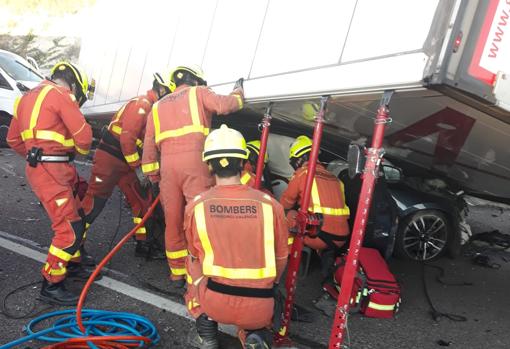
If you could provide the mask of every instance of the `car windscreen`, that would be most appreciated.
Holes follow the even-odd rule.
[[[0,67],[12,78],[17,81],[24,81],[39,82],[43,80],[43,77],[37,73],[32,69],[21,62],[12,57],[4,55],[0,55]]]

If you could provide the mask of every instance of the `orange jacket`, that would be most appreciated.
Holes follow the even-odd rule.
[[[120,142],[122,154],[131,168],[136,168],[141,165],[141,161],[138,150],[143,146],[143,141],[145,134],[145,129],[147,120],[147,116],[150,112],[153,104],[159,99],[153,90],[148,90],[147,94],[132,99],[125,104],[113,117],[108,129]]]
[[[53,155],[78,152],[82,154],[88,154],[92,141],[92,128],[87,124],[74,95],[66,87],[60,86],[50,81],[45,80],[15,102],[14,113],[7,137],[8,145],[19,154],[24,157],[32,147],[40,147],[44,154]]]
[[[181,85],[171,94],[166,96],[154,105],[147,121],[147,128],[144,143],[144,149],[142,163],[142,170],[147,175],[159,175],[159,160],[158,151],[161,155],[191,151],[203,151],[204,140],[209,131],[213,114],[222,115],[232,113],[243,108],[243,95],[242,90],[236,90],[227,96],[218,95],[208,88],[204,86],[191,87],[186,85]]]
[[[288,253],[287,241],[288,233],[283,208],[279,203],[268,195],[244,185],[227,185],[214,187],[198,196],[186,207],[185,220],[184,224],[188,246],[189,253],[201,262],[203,275],[221,283],[234,286],[258,288],[271,288],[274,282],[278,282],[286,264]]]
[[[311,194],[309,212],[322,213],[324,218],[322,230],[335,235],[345,236],[349,235],[349,229],[347,221],[349,217],[349,209],[345,203],[344,185],[341,181],[328,171],[321,165],[321,164],[317,164],[316,172]],[[287,188],[281,196],[280,201],[285,209],[290,209],[299,204],[303,194],[306,182],[308,164],[306,163],[295,172],[289,183]]]

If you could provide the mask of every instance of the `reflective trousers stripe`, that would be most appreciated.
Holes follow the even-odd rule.
[[[50,275],[54,276],[58,276],[65,275],[67,271],[68,270],[64,267],[57,269],[53,269],[51,268],[49,263],[46,263],[44,267],[44,270]]]
[[[159,163],[157,162],[152,162],[154,163],[143,164],[142,167],[142,172],[145,173],[149,173],[154,171],[159,170]]]
[[[49,249],[49,253],[58,258],[65,261],[70,261],[73,256],[70,254],[61,249],[58,248],[53,245],[51,245]]]
[[[188,256],[188,250],[170,251],[167,250],[166,253],[167,258],[172,259],[176,259],[183,258],[187,256]]]
[[[140,158],[138,152],[128,155],[126,155],[125,158],[128,163],[132,163],[138,161]]]
[[[184,268],[170,268],[173,275],[177,276],[186,275],[186,269]]]

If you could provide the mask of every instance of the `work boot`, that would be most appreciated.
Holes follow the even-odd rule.
[[[95,269],[92,269],[88,268],[80,263],[73,262],[69,262],[67,266],[67,277],[70,278],[84,280],[88,280],[92,274],[94,270]],[[102,277],[101,273],[100,273],[96,276],[95,280],[100,280]]]
[[[272,340],[270,332],[266,329],[260,329],[262,330],[249,331],[246,338],[244,345],[245,349],[270,349]]]
[[[196,331],[197,330],[192,330],[188,338],[188,343],[191,347],[195,348],[204,349],[219,349],[219,343],[217,339],[204,339],[200,337]]]
[[[201,314],[196,320],[196,335],[194,332],[190,332],[191,337],[190,344],[196,348],[203,349],[219,349],[219,342],[217,338],[218,327],[218,323],[210,318],[205,314]]]
[[[80,246],[81,263],[83,266],[90,267],[93,269],[96,267],[96,263],[93,257],[89,254],[87,252],[84,247],[83,245],[81,248]]]
[[[170,283],[171,288],[178,289],[182,289],[186,285],[186,281],[185,278],[174,279],[170,278],[171,285]]]
[[[44,279],[42,285],[40,293],[40,298],[45,301],[55,304],[69,306],[73,306],[77,304],[79,296],[67,290],[64,284],[64,280],[58,283],[51,283]]]

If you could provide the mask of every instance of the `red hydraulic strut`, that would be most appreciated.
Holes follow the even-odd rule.
[[[372,146],[368,149],[363,176],[363,181],[359,198],[358,207],[353,228],[349,250],[341,283],[341,288],[335,313],[334,321],[329,342],[329,349],[341,348],[344,338],[344,333],[347,323],[347,318],[349,311],[351,292],[358,267],[358,259],[368,217],[372,199],[375,181],[378,176],[378,170],[384,151],[382,147],[385,128],[386,124],[390,122],[388,105],[392,95],[393,91],[384,91],[374,124],[374,133],[372,141]]]
[[[296,289],[298,271],[301,259],[301,254],[304,243],[304,237],[307,232],[307,228],[317,223],[311,222],[312,217],[308,214],[308,210],[310,202],[311,190],[316,169],[322,134],[325,110],[327,105],[327,101],[329,97],[322,97],[320,109],[315,118],[315,125],[311,153],[308,164],[308,168],[306,182],[298,213],[296,218],[297,228],[297,233],[294,239],[290,254],[285,284],[287,295],[283,312],[282,322],[279,331],[275,335],[275,346],[281,346],[290,344],[288,337],[292,308]]]
[[[272,118],[271,114],[273,102],[269,102],[269,103],[260,125],[262,127],[262,131],[260,143],[260,148],[259,153],[256,170],[255,187],[256,189],[260,189],[261,185],[261,181],[264,167],[264,162],[267,146],[268,136]]]

